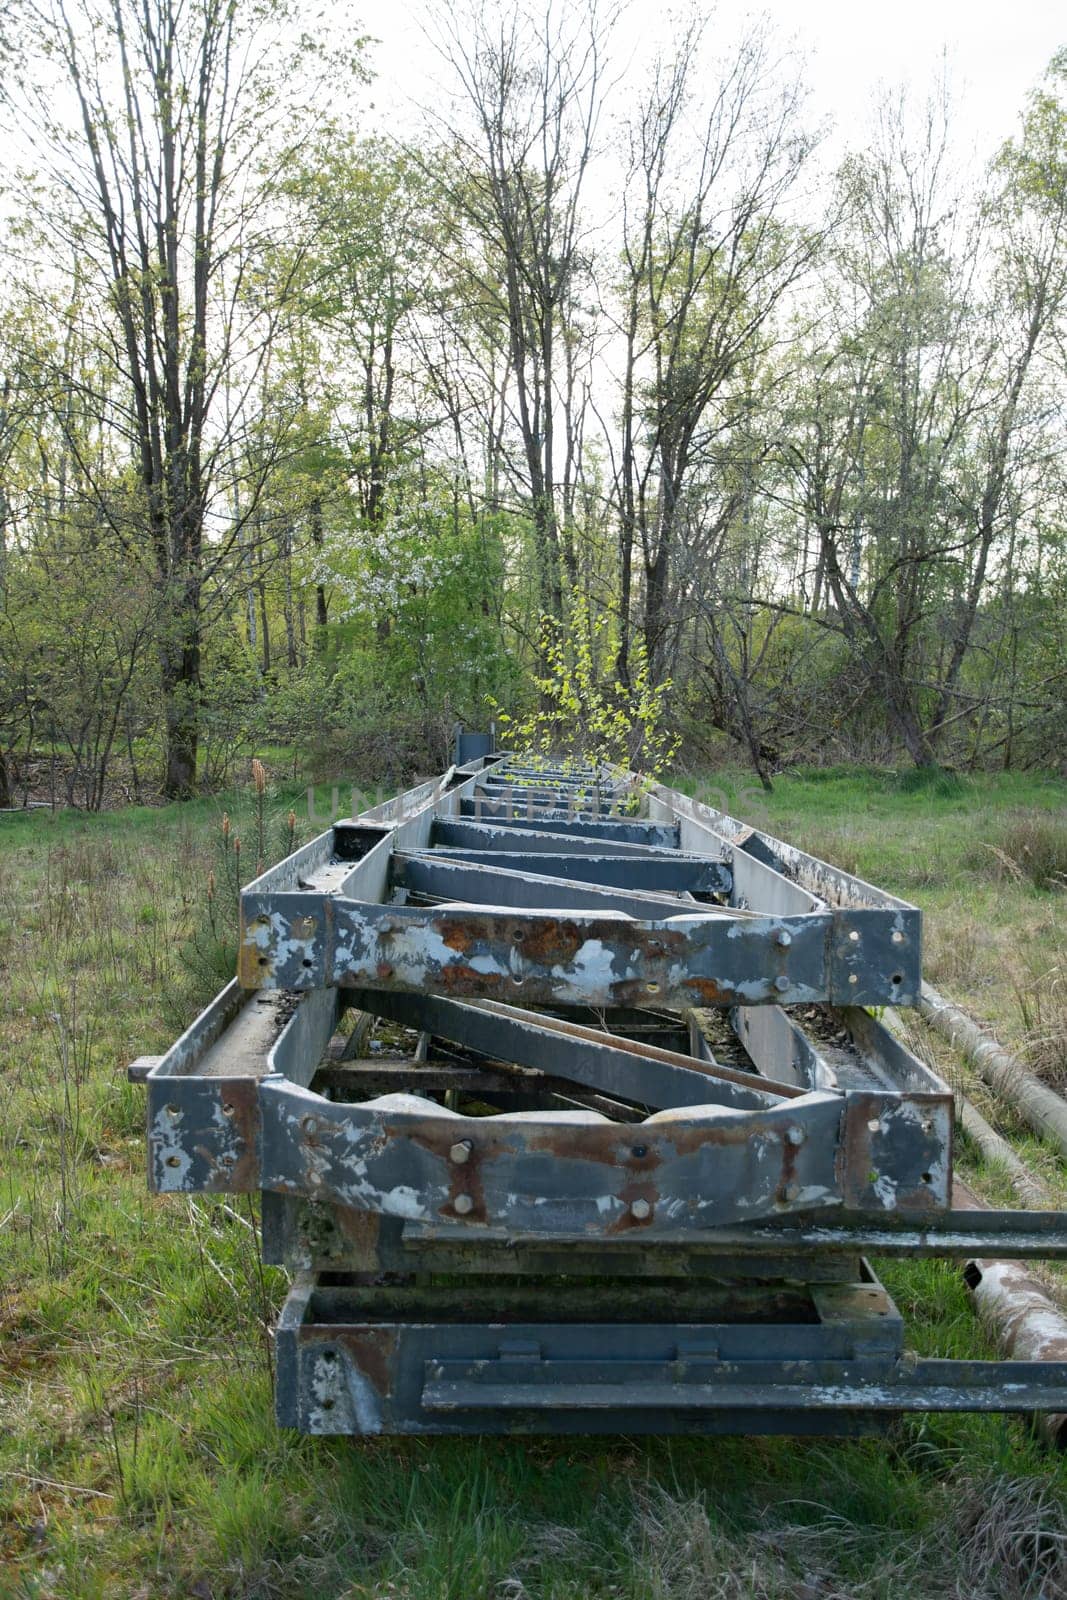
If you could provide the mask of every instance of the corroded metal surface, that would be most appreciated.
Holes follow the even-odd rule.
[[[297,1282],[278,1327],[280,1421],[315,1433],[614,1429],[852,1431],[900,1409],[1064,1409],[1067,1366],[1055,1363],[918,1363],[904,1357],[899,1316],[862,1260],[863,1253],[1067,1258],[1067,1229],[1059,1215],[952,1212],[952,1101],[948,1089],[864,1008],[914,1002],[921,982],[921,919],[915,908],[675,792],[658,787],[643,800],[630,774],[478,758],[323,834],[244,890],[239,977],[148,1073],[149,1182],[158,1192],[262,1190],[265,1258],[330,1275]],[[360,1016],[347,1044],[337,1035],[352,1007]],[[437,1286],[416,1305],[425,1273]]]

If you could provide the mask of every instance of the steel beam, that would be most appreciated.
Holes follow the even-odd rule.
[[[514,912],[498,908],[425,908],[374,903],[308,893],[258,893],[253,885],[242,898],[243,927],[239,974],[245,988],[274,987],[302,990],[338,984],[514,1000],[538,1004],[712,1006],[819,1003],[869,1005],[898,1004],[914,982],[911,966],[893,940],[895,929],[870,912],[811,913],[799,916],[735,916],[715,910],[636,920],[614,913],[528,913],[517,922]]]
[[[920,988],[921,922],[917,909],[688,797],[656,787],[633,817],[603,808],[641,798],[631,774],[481,756],[324,833],[243,891],[240,975],[165,1056],[147,1064],[150,1184],[158,1191],[263,1191],[264,1258],[330,1275],[296,1283],[278,1325],[279,1420],[312,1432],[651,1431],[856,1432],[906,1409],[1067,1411],[1065,1364],[925,1362],[904,1356],[901,1319],[864,1262],[865,1255],[1067,1259],[1067,1226],[1061,1214],[952,1211],[952,1095],[864,1008],[913,1002]],[[360,1047],[335,1035],[349,1005],[386,1036],[386,1056],[341,1064]],[[657,1049],[648,1036],[666,1027],[689,1051]]]
[[[732,885],[731,871],[724,863],[675,851],[641,853],[639,849],[612,854],[590,854],[583,850],[556,854],[537,850],[535,863],[531,863],[531,850],[484,849],[438,846],[415,859],[449,863],[455,861],[525,873],[531,869],[555,879],[567,879],[614,888],[675,894],[728,895]]]

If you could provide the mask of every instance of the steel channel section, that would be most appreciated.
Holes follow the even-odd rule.
[[[728,895],[732,882],[730,870],[724,863],[699,857],[688,857],[677,851],[641,852],[637,849],[624,853],[606,854],[537,852],[536,871],[553,877],[576,880],[588,885],[681,894]],[[481,850],[473,848],[436,846],[431,855],[417,857],[439,862],[464,861],[475,865],[492,866],[520,872],[531,870],[530,850]]]
[[[841,1137],[841,1108],[835,1097],[813,1095],[782,1108],[755,1112],[705,1108],[660,1114],[636,1126],[610,1123],[595,1113],[565,1112],[467,1117],[439,1108],[418,1109],[418,1096],[390,1096],[364,1106],[335,1105],[311,1093],[267,1079],[259,1086],[264,1128],[260,1187],[333,1201],[410,1220],[503,1220],[504,1226],[548,1232],[567,1228],[598,1235],[658,1225],[669,1231],[840,1206],[838,1163],[849,1142]],[[861,1191],[867,1172],[844,1180]]]
[[[427,854],[394,857],[393,886],[405,888],[409,894],[433,900],[516,908],[597,909],[620,912],[632,918],[670,916],[683,907],[677,894],[608,887],[529,870],[437,858]]]
[[[733,916],[714,911],[637,919],[618,912],[527,913],[519,921],[503,907],[388,905],[305,891],[260,893],[252,890],[243,897],[244,924],[239,973],[244,986],[303,990],[339,984],[494,998],[510,997],[534,1004],[713,1006],[816,1003],[878,1005],[901,1003],[913,980],[879,912]]]
[[[415,996],[356,990],[350,996],[356,1005],[402,1025],[426,1031],[490,1058],[498,1055],[520,1066],[538,1067],[582,1085],[659,1109],[706,1105],[711,1097],[728,1106],[755,1109],[798,1097],[805,1091],[793,1082],[779,1082],[770,1075],[742,1072],[574,1023],[490,1001],[467,1003],[430,995]]]
[[[814,1091],[799,1094],[783,1083],[778,1105],[737,1106],[739,1075],[701,1077],[661,1052],[632,1054],[585,1031],[549,1024],[544,1063],[568,1067],[566,1041],[585,1059],[587,1084],[616,1093],[639,1090],[643,1061],[660,1074],[660,1099],[673,1100],[675,1075],[686,1074],[685,1102],[654,1113],[639,1124],[616,1124],[590,1111],[465,1117],[413,1095],[391,1095],[360,1105],[335,1104],[302,1085],[309,1063],[319,1060],[338,1018],[338,998],[332,991],[315,991],[296,1007],[258,1072],[219,1076],[176,1071],[170,1056],[148,1075],[150,1180],[157,1192],[271,1190],[368,1209],[414,1221],[441,1218],[547,1231],[578,1229],[607,1236],[633,1228],[676,1230],[831,1208],[929,1212],[948,1204],[950,1108],[945,1095]],[[440,1002],[414,1017],[528,1060],[538,1054],[538,1023],[531,1017]],[[269,1005],[267,996],[257,996],[238,1015]],[[182,1064],[190,1059],[187,1036],[180,1043]],[[698,1085],[704,1087],[704,1103],[692,1103]],[[718,1091],[735,1103],[714,1103]]]
[[[636,1230],[597,1239],[571,1234],[523,1234],[513,1230],[410,1223],[371,1212],[265,1194],[265,1250],[269,1261],[312,1271],[382,1273],[439,1272],[449,1274],[606,1278],[621,1282],[643,1279],[783,1280],[792,1282],[849,1281],[857,1276],[859,1257],[870,1254],[890,1258],[946,1258],[965,1262],[984,1253],[1015,1259],[1067,1260],[1067,1217],[1062,1213],[991,1213],[988,1227],[975,1226],[966,1211],[950,1211],[918,1224],[913,1220],[835,1212],[832,1222],[807,1219],[689,1231],[683,1235]]]
[[[313,1280],[299,1281],[285,1309],[278,1333],[279,1420],[310,1433],[625,1432],[840,1432],[909,1410],[1005,1411],[1062,1410],[1067,1396],[1067,1363],[918,1360],[903,1354],[899,1315],[877,1284],[831,1285],[813,1293],[816,1317],[801,1322],[554,1322],[496,1324],[435,1321],[399,1308],[375,1317],[374,1294],[318,1290]],[[847,1309],[837,1316],[834,1297]]]
[[[505,838],[517,831],[529,840],[529,835],[547,832],[550,848],[557,848],[564,840],[596,840],[601,847],[623,845],[638,849],[676,849],[679,843],[678,825],[608,818],[557,808],[546,812],[517,800],[512,804],[464,796],[455,818],[442,818],[437,829],[437,840],[442,843],[459,843],[474,839]],[[537,841],[529,841],[529,848],[539,848]]]
[[[468,1294],[494,1283],[492,1318],[456,1321],[440,1301],[375,1310],[360,1287],[330,1296],[316,1277],[296,1284],[278,1327],[279,1420],[312,1432],[647,1431],[853,1431],[907,1409],[1067,1409],[1063,1372],[1050,1363],[918,1363],[901,1357],[900,1319],[860,1258],[863,1253],[1067,1257],[1067,1229],[1058,1214],[950,1212],[952,1097],[863,1007],[915,999],[922,938],[917,910],[672,791],[655,789],[643,817],[605,816],[582,807],[634,792],[630,776],[518,770],[507,759],[470,762],[323,834],[246,889],[239,977],[148,1074],[149,1183],[157,1192],[262,1190],[266,1258],[341,1274],[457,1273]],[[330,1099],[314,1078],[349,1004],[464,1052],[463,1082],[487,1082],[481,1115],[437,1103],[419,1088],[419,1059],[390,1065],[395,1092],[363,1094],[359,1062],[324,1073]],[[517,1281],[591,1277],[627,1306],[630,1282],[704,1284],[701,1301],[747,1305],[745,1283],[777,1281],[765,1319],[580,1321],[575,1287],[568,1320],[522,1323]],[[650,1046],[635,1025],[649,1006],[689,1018],[690,1054]],[[743,1068],[720,1063],[698,1020],[709,1005],[730,1018]],[[832,1005],[833,1050],[782,1004]],[[781,1294],[805,1278],[815,1311],[799,1326],[782,1313]],[[606,1027],[584,1027],[529,1007],[591,1007]]]

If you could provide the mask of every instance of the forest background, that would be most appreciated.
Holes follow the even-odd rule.
[[[739,754],[764,784],[795,762],[1059,769],[1067,730],[1067,547],[1063,458],[1067,283],[1067,52],[1058,53],[1020,110],[1017,132],[977,174],[957,161],[951,92],[882,98],[866,146],[830,159],[804,94],[804,69],[765,20],[726,40],[700,7],[636,63],[612,57],[621,12],[596,0],[534,10],[475,5],[441,16],[432,44],[440,86],[411,137],[370,133],[371,44],[293,0],[16,0],[0,32],[9,170],[0,308],[0,807],[41,799],[95,808],[225,785],[257,751],[298,774],[387,784],[446,764],[453,725],[545,711],[544,676],[623,713],[647,699],[693,769]]]

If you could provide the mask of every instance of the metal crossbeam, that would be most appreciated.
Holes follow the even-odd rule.
[[[1067,1409],[1066,1374],[1053,1365],[904,1361],[901,1318],[862,1259],[865,1254],[1067,1258],[1067,1228],[1059,1214],[952,1211],[952,1100],[948,1089],[864,1008],[915,1001],[921,976],[921,919],[914,907],[662,786],[643,797],[631,774],[488,756],[470,745],[467,764],[329,830],[244,889],[239,977],[147,1073],[150,1183],[157,1191],[263,1192],[264,1256],[312,1272],[294,1287],[278,1328],[280,1420],[313,1432],[492,1431],[514,1427],[852,1430],[901,1409]],[[375,1029],[386,1050],[360,1060]]]

